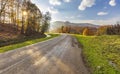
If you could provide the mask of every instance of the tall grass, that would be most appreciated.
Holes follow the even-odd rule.
[[[85,60],[90,69],[92,74],[120,74],[120,36],[84,36],[76,35],[76,37],[83,46],[83,55],[85,58]]]

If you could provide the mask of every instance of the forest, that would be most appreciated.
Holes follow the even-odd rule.
[[[36,4],[32,3],[31,0],[0,0],[0,46],[3,46],[17,43],[27,41],[25,40],[29,40],[39,38],[46,37],[45,32],[48,31],[49,25],[50,25],[51,15],[49,12],[45,12],[44,15],[39,8],[38,8]]]
[[[19,32],[19,33],[25,35],[25,36],[29,36],[37,33],[41,34],[45,34],[43,33],[48,29],[51,18],[51,14],[48,12],[47,12],[44,14],[42,14],[42,13],[38,7],[29,0],[0,0],[0,23],[1,27],[3,25],[11,25],[11,27],[14,27],[16,32],[20,31]],[[0,31],[2,31],[2,28],[0,28]]]

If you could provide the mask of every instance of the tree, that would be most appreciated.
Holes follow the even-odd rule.
[[[100,26],[97,30],[96,36],[97,35],[102,35],[106,34],[106,31],[108,26]]]
[[[7,4],[8,0],[0,0],[0,24],[1,22],[1,17],[3,12],[6,13],[4,11],[6,10],[4,10]]]
[[[64,26],[61,27],[61,31],[63,34],[64,30],[63,32],[64,29]]]
[[[27,13],[26,17],[27,17],[25,20],[24,24],[25,22],[24,26],[23,24],[25,31],[25,35],[29,36],[30,35],[32,34],[30,33],[34,34],[40,32],[40,28],[41,26],[40,25],[42,24],[40,24],[42,17],[41,11],[39,9],[35,4],[31,3],[31,1],[27,1],[26,3],[26,0],[23,4],[24,8],[23,6],[23,11]],[[22,29],[23,29],[23,28],[22,27]]]
[[[108,26],[106,32],[108,35],[120,35],[120,24],[115,24],[117,25]]]
[[[31,35],[37,33],[42,33],[42,34],[46,31],[48,30],[51,18],[51,16],[49,12],[48,12],[44,15],[43,16],[40,10],[36,5],[31,2],[31,0],[0,0],[0,23],[9,23],[8,25],[12,24],[16,29],[17,27],[18,32],[20,29],[21,33],[22,34],[27,35]]]
[[[41,34],[44,34],[47,30],[48,32],[49,24],[50,26],[51,14],[48,12],[47,11],[45,15],[43,15],[42,23],[43,21],[42,25]]]
[[[83,31],[83,35],[86,35],[84,36],[89,35],[89,29],[87,28],[86,27]]]

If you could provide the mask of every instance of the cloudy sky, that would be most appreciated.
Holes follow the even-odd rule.
[[[105,24],[112,24],[118,22],[116,21],[120,21],[120,0],[32,0],[32,2],[36,4],[40,9],[43,13],[47,11],[49,11],[52,15],[52,21],[68,21],[78,23],[91,23],[100,25]]]

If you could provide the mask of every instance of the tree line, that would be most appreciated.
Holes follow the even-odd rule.
[[[91,36],[92,35],[120,35],[120,24],[116,24],[118,25],[105,25],[97,27],[89,27],[85,26],[87,27],[73,26],[61,26],[61,27],[54,30],[53,32],[65,33],[78,34]]]
[[[90,26],[86,27],[74,26],[62,26],[59,28],[57,28],[52,31],[52,32],[65,33],[76,34],[80,34],[83,35],[81,34],[88,35],[95,35],[97,31],[97,28],[95,27],[88,27]]]
[[[7,23],[8,24],[13,24],[16,28],[17,26],[17,30],[19,30],[21,34],[27,35],[28,36],[32,34],[41,33],[39,34],[44,34],[44,33],[49,27],[50,22],[51,18],[51,14],[48,12],[47,12],[44,14],[42,14],[39,8],[29,0],[0,0],[0,23],[3,24]]]
[[[116,25],[109,26],[106,30],[106,33],[109,35],[120,35],[120,24],[116,24]]]

